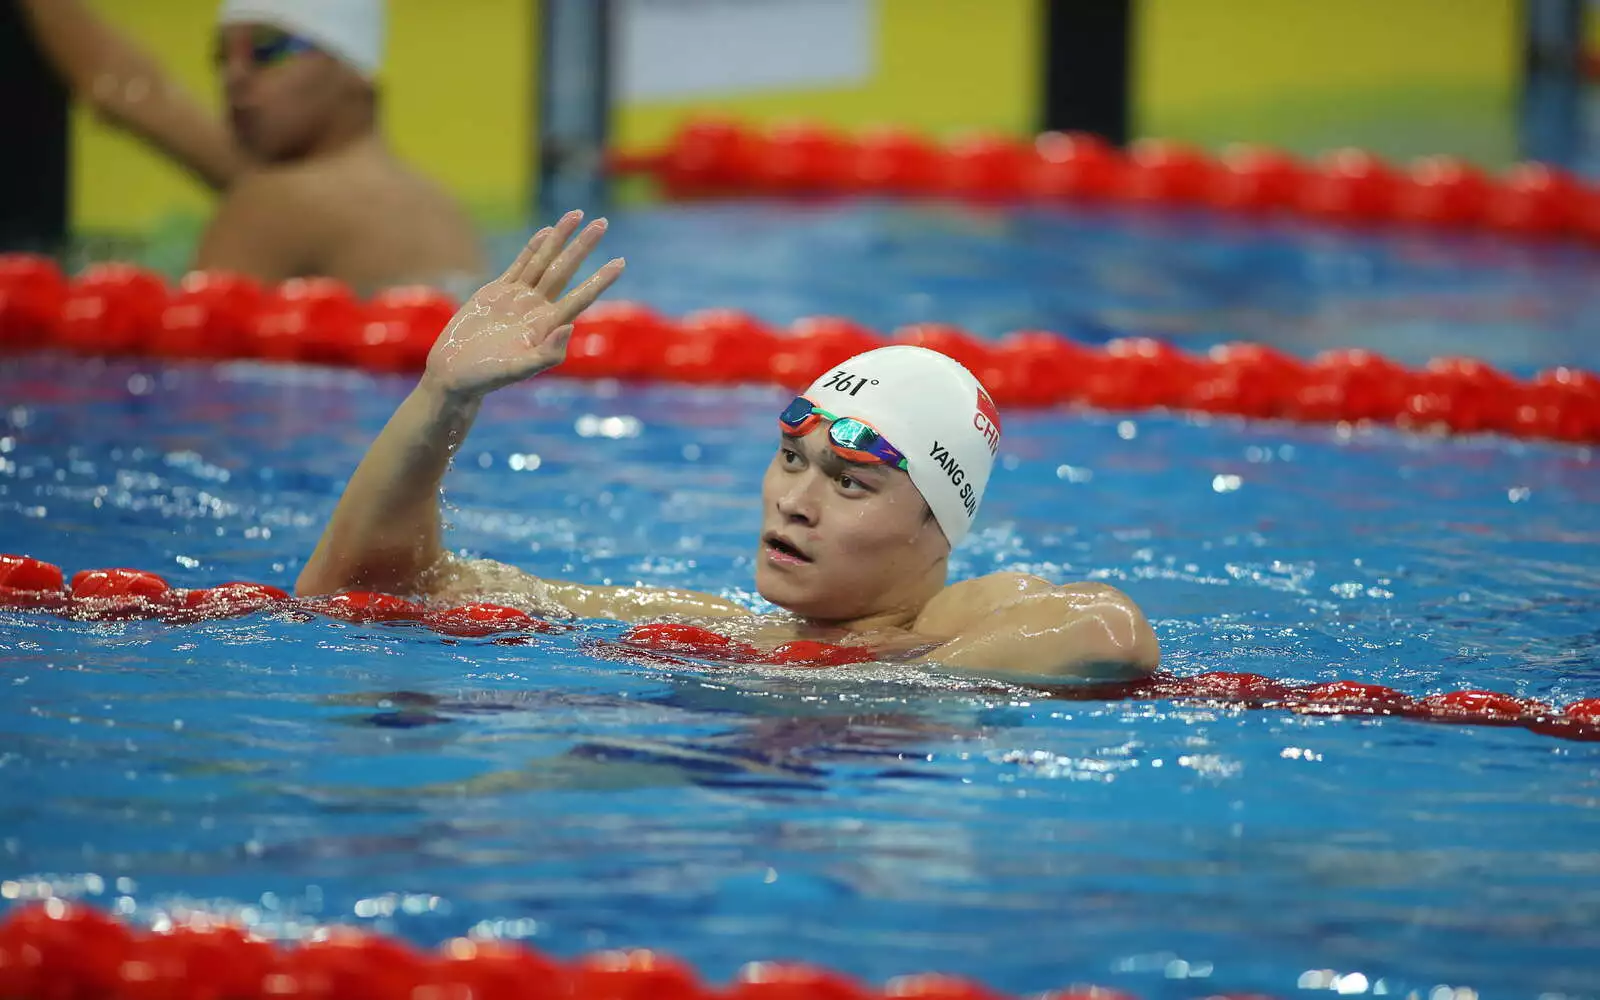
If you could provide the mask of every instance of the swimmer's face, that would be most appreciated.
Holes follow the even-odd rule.
[[[253,157],[268,164],[291,161],[308,155],[358,107],[366,107],[370,99],[370,85],[344,63],[273,27],[265,25],[238,24],[220,28],[216,52],[217,66],[224,88],[230,123],[237,141]]]
[[[763,598],[806,618],[844,622],[901,611],[917,612],[944,584],[949,545],[907,473],[879,464],[858,465],[846,462],[828,446],[825,423],[801,438],[784,435],[763,479],[763,532],[757,555],[756,585]]]

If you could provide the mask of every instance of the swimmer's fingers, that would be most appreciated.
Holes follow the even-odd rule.
[[[556,303],[558,322],[564,325],[571,323],[599,298],[617,279],[621,274],[625,265],[623,258],[615,258],[604,265],[592,276]]]
[[[552,232],[551,228],[547,227],[538,231],[532,236],[507,269],[501,274],[500,281],[515,281],[533,259],[539,248]]]
[[[550,237],[543,241],[515,279],[519,283],[531,289],[540,281],[564,246],[581,223],[584,214],[579,210],[573,210],[564,215],[555,226]]]
[[[590,223],[559,255],[539,280],[534,291],[552,301],[559,297],[583,262],[606,232],[607,222],[602,218]]]
[[[553,331],[547,343],[549,352],[564,360],[567,353],[569,340],[575,331],[574,325],[568,324],[560,327]]]

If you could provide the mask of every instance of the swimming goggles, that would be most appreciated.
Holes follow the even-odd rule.
[[[796,437],[804,437],[823,419],[831,421],[828,434],[830,444],[835,452],[848,461],[860,464],[881,463],[900,470],[907,469],[907,460],[903,454],[886,440],[876,428],[861,420],[851,417],[838,417],[821,408],[804,396],[798,396],[780,413],[779,422],[785,432]]]
[[[270,25],[254,25],[249,28],[248,54],[252,65],[260,67],[276,64],[294,55],[315,50],[316,46],[310,41]],[[221,66],[226,62],[228,51],[226,43],[219,41],[215,55],[216,65]]]

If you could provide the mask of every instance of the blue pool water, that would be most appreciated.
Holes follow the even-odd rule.
[[[424,630],[265,615],[180,627],[153,622],[88,623],[0,611],[0,878],[8,895],[76,891],[145,919],[185,904],[227,908],[277,934],[332,920],[373,925],[426,945],[471,930],[519,937],[562,957],[606,947],[645,946],[681,955],[714,981],[754,958],[807,958],[877,981],[912,970],[954,971],[1019,994],[1090,980],[1161,999],[1231,992],[1397,994],[1461,986],[1485,998],[1600,995],[1600,747],[1512,729],[1128,701],[1086,702],[909,669],[660,668],[593,658],[583,643],[621,631],[605,621],[523,645],[444,638]],[[1448,440],[1267,423],[1064,411],[1008,414],[1000,462],[976,531],[953,560],[957,577],[1002,569],[1115,582],[1149,611],[1171,671],[1251,670],[1298,683],[1353,677],[1419,695],[1473,686],[1563,703],[1600,694],[1600,475],[1591,450],[1487,438]],[[616,214],[611,243],[631,261],[621,292],[673,314],[712,305],[745,307],[774,322],[833,312],[883,328],[921,319],[961,323],[986,336],[1029,325],[1094,337],[1153,332],[1192,346],[1248,336],[1306,354],[1326,346],[1373,345],[1402,360],[1471,352],[1517,372],[1600,358],[1595,255],[1573,250],[1239,226],[1177,216],[1003,215],[863,205],[811,210],[742,204]],[[241,578],[289,586],[362,451],[409,387],[405,378],[239,364],[214,367],[31,357],[0,366],[0,547],[75,568],[132,564],[189,587]],[[491,397],[448,482],[452,545],[555,577],[693,586],[749,602],[758,487],[780,392],[605,385],[545,378]]]

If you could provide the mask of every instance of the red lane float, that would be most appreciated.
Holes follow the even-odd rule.
[[[1296,690],[1297,710],[1309,713],[1332,714],[1344,714],[1348,713],[1394,715],[1403,714],[1415,705],[1415,700],[1400,692],[1380,685],[1344,680],[1322,683]]]
[[[629,628],[622,637],[622,642],[631,647],[663,653],[675,653],[731,662],[754,662],[761,654],[752,644],[736,640],[699,626],[677,623],[652,623]]]
[[[675,623],[653,623],[632,627],[623,634],[620,641],[627,647],[659,653],[676,654],[730,663],[755,663],[812,667],[828,667],[870,662],[877,658],[867,647],[826,643],[813,640],[790,640],[768,651],[699,626]]]
[[[395,595],[358,591],[298,600],[277,587],[236,581],[209,588],[176,591],[158,574],[123,568],[78,571],[65,589],[61,568],[26,556],[0,554],[0,610],[45,610],[80,619],[151,618],[178,624],[237,616],[270,609],[293,610],[360,624],[410,623],[453,637],[496,638],[496,642],[522,642],[532,634],[568,631],[572,626],[546,621],[515,608],[485,602],[434,610]],[[1304,714],[1397,716],[1437,722],[1513,726],[1568,739],[1600,741],[1600,698],[1577,700],[1563,709],[1496,691],[1470,690],[1437,693],[1418,699],[1384,686],[1344,680],[1303,685],[1246,672],[1213,671],[1186,677],[1159,672],[1144,680],[1052,686],[1049,693],[1066,700],[1164,700],[1226,704],[1245,708],[1282,709]],[[701,626],[682,623],[650,623],[630,627],[616,641],[600,640],[589,643],[596,655],[652,665],[683,666],[690,660],[735,665],[775,665],[817,669],[872,662],[877,658],[870,647],[796,639],[767,650]]]
[[[242,615],[268,609],[292,609],[354,623],[414,623],[452,637],[482,637],[561,632],[572,627],[542,620],[515,608],[486,602],[435,610],[394,595],[362,591],[298,600],[277,587],[233,581],[209,588],[176,591],[158,574],[123,568],[78,571],[65,589],[61,568],[27,556],[0,554],[0,609],[55,611],[76,618],[157,618],[177,624]],[[1184,677],[1159,672],[1143,680],[1054,686],[1051,695],[1068,700],[1163,700],[1222,703],[1248,708],[1285,709],[1300,713],[1402,716],[1430,721],[1515,726],[1570,739],[1600,740],[1600,698],[1577,700],[1564,709],[1498,692],[1471,690],[1438,693],[1417,699],[1385,686],[1344,680],[1302,686],[1253,673],[1215,671]],[[775,665],[824,668],[871,662],[877,658],[870,647],[794,639],[767,650],[701,626],[682,623],[651,623],[629,627],[616,642],[595,643],[596,654],[660,665],[684,665],[685,658],[713,663]]]
[[[246,277],[219,272],[193,272],[184,277],[177,290],[168,300],[145,348],[148,353],[172,359],[213,360],[247,356],[251,350],[249,340],[257,315],[261,312],[265,294],[258,283]]]
[[[555,626],[537,619],[519,609],[485,603],[476,603],[424,614],[422,621],[429,628],[443,634],[465,637],[481,637],[509,632],[526,631],[553,631]]]
[[[54,339],[67,291],[67,282],[54,261],[44,257],[25,254],[0,254],[0,350],[26,349],[42,345]]]
[[[72,577],[69,590],[69,612],[72,617],[87,619],[138,617],[159,613],[171,607],[172,589],[165,579],[154,573],[122,568],[79,571]]]
[[[871,650],[865,647],[825,643],[812,640],[792,640],[778,646],[763,657],[763,662],[775,664],[815,667],[828,667],[870,662],[877,659]]]
[[[369,370],[390,371],[421,370],[435,341],[456,312],[456,303],[442,292],[422,286],[408,286],[383,290],[373,298],[359,324],[354,347],[350,354],[359,366]]]
[[[10,592],[19,593],[58,594],[64,590],[64,575],[62,570],[55,565],[25,556],[0,554],[0,586]]]
[[[165,282],[153,273],[126,263],[93,264],[69,284],[54,327],[54,334],[60,345],[83,353],[113,355],[140,352],[155,338],[169,296]]]
[[[1046,331],[1018,331],[992,343],[950,324],[916,323],[881,336],[844,317],[807,317],[781,331],[737,310],[712,308],[673,321],[635,302],[598,303],[577,320],[566,362],[553,371],[572,377],[671,381],[692,384],[772,383],[796,390],[850,355],[897,342],[944,351],[973,370],[1002,407],[1082,405],[1112,410],[1165,409],[1311,422],[1378,422],[1424,432],[1487,433],[1587,444],[1600,442],[1600,375],[1558,366],[1523,382],[1473,358],[1440,357],[1413,371],[1363,349],[1328,350],[1306,362],[1262,345],[1232,342],[1195,355],[1153,338],[1128,337],[1091,347]],[[123,264],[92,269],[66,286],[61,313],[40,325],[38,305],[51,302],[54,265],[40,258],[0,255],[0,348],[63,347],[73,351],[216,359],[236,357],[360,366],[376,371],[417,371],[453,313],[450,299],[424,288],[395,289],[363,304],[330,279],[296,279],[266,291],[234,275],[189,274],[169,299],[160,280]],[[83,318],[92,312],[107,324],[99,333]]]
[[[15,555],[0,555],[0,608],[59,611],[65,607],[67,602],[63,572],[59,567],[32,558]]]
[[[419,604],[394,595],[362,591],[349,591],[325,597],[308,598],[300,602],[300,607],[334,618],[354,623],[370,623],[412,621],[421,621],[426,610]]]
[[[290,278],[268,293],[248,329],[249,356],[276,361],[350,365],[358,361],[360,338],[363,329],[361,304],[347,287],[333,278]]]
[[[289,600],[289,595],[281,589],[268,585],[235,581],[222,584],[215,587],[189,590],[183,594],[183,604],[190,609],[220,613],[235,614],[256,610]]]
[[[132,927],[90,905],[55,898],[16,906],[0,920],[0,998],[94,998],[98,1000],[171,1000],[175,998],[276,998],[372,1000],[518,1000],[559,996],[573,1000],[1006,1000],[1005,996],[969,979],[934,972],[897,977],[877,988],[840,973],[799,962],[750,962],[727,984],[707,984],[691,966],[668,954],[643,949],[594,952],[563,962],[520,943],[455,937],[429,950],[348,925],[325,927],[303,941],[276,944],[217,918],[193,916],[161,932]],[[1075,983],[1043,994],[1057,1000],[1135,1000],[1127,993]]]
[[[1578,700],[1563,708],[1494,691],[1466,690],[1438,693],[1418,699],[1386,686],[1344,680],[1301,686],[1250,673],[1210,672],[1181,678],[1159,673],[1141,681],[1057,686],[1049,688],[1054,697],[1070,700],[1154,699],[1210,703],[1250,709],[1280,709],[1308,715],[1357,715],[1403,717],[1430,722],[1521,727],[1544,735],[1582,741],[1600,741],[1600,698]]]
[[[1477,228],[1515,237],[1542,238],[1572,236],[1600,242],[1597,189],[1552,166],[1532,162],[1515,165],[1496,179],[1451,156],[1423,157],[1402,168],[1360,148],[1335,149],[1308,163],[1269,147],[1234,144],[1215,156],[1176,141],[1142,138],[1120,151],[1092,134],[1048,132],[1029,139],[995,134],[966,134],[942,144],[902,129],[877,130],[853,137],[823,126],[795,122],[765,129],[724,119],[697,119],[687,122],[659,152],[610,156],[607,166],[616,175],[651,175],[669,198],[697,198],[751,195],[814,197],[859,195],[954,199],[979,202],[1038,202],[1091,201],[1198,206],[1239,213],[1288,212],[1337,223],[1388,224],[1446,229]]]

